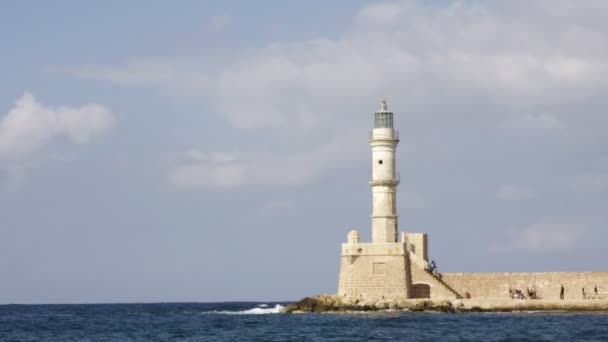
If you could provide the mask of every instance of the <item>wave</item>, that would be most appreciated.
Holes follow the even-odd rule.
[[[270,314],[276,314],[281,312],[284,307],[278,303],[274,307],[270,307],[266,304],[262,304],[257,307],[251,309],[239,311],[214,311],[213,313],[217,314],[234,315],[249,315]]]

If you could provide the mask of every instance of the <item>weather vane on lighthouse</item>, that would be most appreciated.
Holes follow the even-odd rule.
[[[381,106],[380,111],[388,111],[387,99],[388,98],[384,97],[383,98],[381,101]]]

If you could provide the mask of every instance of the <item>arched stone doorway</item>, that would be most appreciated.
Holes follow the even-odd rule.
[[[412,298],[430,298],[430,285],[428,284],[419,283],[417,284],[413,284],[412,291]]]

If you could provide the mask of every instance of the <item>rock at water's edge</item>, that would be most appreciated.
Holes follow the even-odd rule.
[[[452,300],[448,299],[440,300],[418,299],[374,300],[358,300],[345,298],[334,295],[320,295],[302,299],[295,303],[287,305],[282,311],[286,313],[314,313],[337,312],[356,312],[401,310],[421,312],[425,311],[442,312],[506,312],[529,311],[608,311],[608,300],[561,301],[539,300],[467,299]]]

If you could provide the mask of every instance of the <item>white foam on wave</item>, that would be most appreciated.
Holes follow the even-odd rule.
[[[280,313],[284,306],[277,304],[273,307],[269,308],[267,304],[263,304],[259,306],[251,309],[240,311],[215,311],[214,313],[218,314],[233,315],[249,315],[270,314],[275,314]]]

